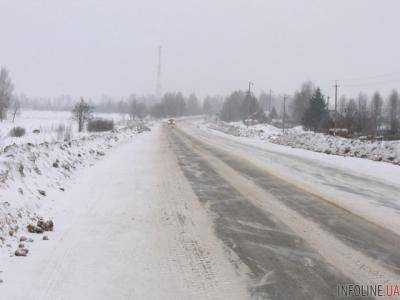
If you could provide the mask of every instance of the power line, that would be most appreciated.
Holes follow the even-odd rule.
[[[376,75],[367,76],[355,77],[346,77],[341,79],[341,81],[352,81],[363,80],[374,79],[387,77],[391,77],[396,75],[400,75],[400,72],[390,72],[392,73],[388,73]]]
[[[389,80],[374,82],[358,83],[352,84],[344,84],[343,87],[364,87],[380,85],[390,83],[396,83],[396,82],[400,83],[400,79],[393,79]]]

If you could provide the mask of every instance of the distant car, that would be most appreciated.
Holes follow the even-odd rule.
[[[171,126],[175,126],[176,124],[176,123],[175,119],[172,118],[168,120],[168,124]]]

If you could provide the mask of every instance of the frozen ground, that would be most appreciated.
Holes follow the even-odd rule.
[[[288,129],[282,135],[282,130],[270,125],[261,124],[247,127],[241,122],[226,123],[220,121],[216,122],[208,122],[207,127],[229,134],[240,137],[246,137],[258,140],[265,140],[277,144],[319,152],[327,154],[364,158],[376,161],[384,161],[400,165],[400,141],[371,141],[356,139],[349,139],[340,137],[336,137],[320,133],[305,131],[300,127]]]

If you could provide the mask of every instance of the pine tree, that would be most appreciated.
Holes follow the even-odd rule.
[[[302,124],[306,129],[310,129],[316,131],[322,128],[328,120],[328,114],[327,105],[324,97],[321,92],[320,88],[317,88],[310,100],[309,106],[305,112],[302,119]]]
[[[222,120],[228,122],[237,121],[241,119],[242,108],[245,95],[242,91],[236,91],[232,93],[225,99],[220,114],[221,121]]]
[[[279,118],[278,117],[278,115],[276,110],[275,107],[272,107],[272,109],[269,115],[270,118],[273,119]]]
[[[255,115],[259,112],[260,108],[257,98],[254,97],[251,93],[247,92],[246,95],[246,96],[242,104],[241,112],[242,114],[242,120],[246,120],[248,118],[254,118]]]

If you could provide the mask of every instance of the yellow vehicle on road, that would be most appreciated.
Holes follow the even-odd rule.
[[[172,118],[168,120],[168,125],[173,126],[177,125],[176,124],[176,123],[175,119]]]

